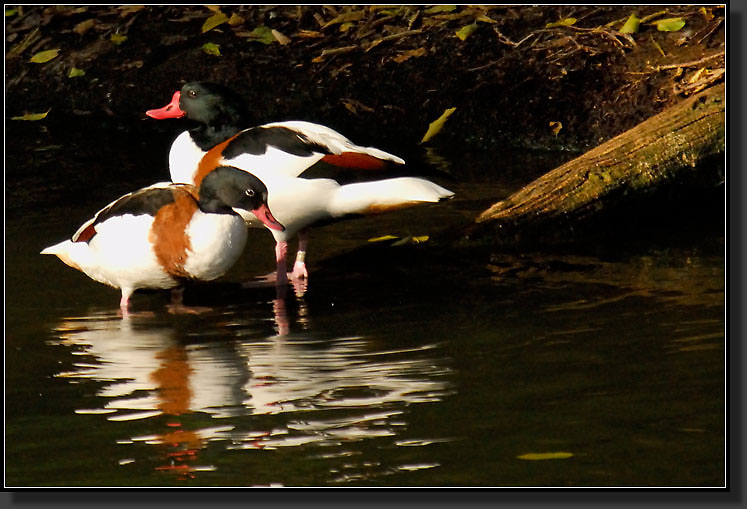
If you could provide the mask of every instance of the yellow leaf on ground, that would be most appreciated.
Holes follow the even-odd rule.
[[[438,5],[425,9],[424,12],[430,14],[436,13],[451,12],[456,10],[456,5]]]
[[[125,5],[127,6],[122,6],[118,7],[118,10],[120,10],[120,17],[124,17],[132,13],[137,12],[145,8],[145,6],[143,5]]]
[[[271,32],[274,37],[281,45],[285,45],[291,42],[290,38],[289,38],[280,32],[272,28]]]
[[[11,117],[11,120],[36,121],[44,119],[48,114],[50,110],[47,110],[47,112],[41,113],[27,113],[21,116]]]
[[[229,19],[228,24],[232,26],[237,26],[243,24],[245,21],[245,19],[235,13],[233,13]]]
[[[324,24],[323,29],[335,24],[339,24],[349,22],[362,20],[364,16],[364,11],[351,11],[353,12],[344,13],[337,16],[328,22]]]
[[[577,20],[576,18],[568,17],[570,18],[565,18],[556,22],[548,23],[545,28],[553,28],[563,26],[570,26],[574,24]]]
[[[397,63],[401,63],[413,57],[418,57],[422,56],[426,54],[425,48],[417,48],[419,49],[408,50],[401,52],[396,56],[391,59]]]
[[[420,143],[424,143],[430,139],[438,133],[443,127],[446,121],[457,108],[453,107],[445,110],[441,116],[436,120],[430,123],[427,131],[422,139]]]
[[[635,13],[630,15],[630,16],[620,30],[621,33],[637,33],[639,29],[640,20]]]
[[[205,43],[202,47],[203,51],[207,54],[217,56],[221,56],[220,49],[219,45],[212,43]]]
[[[680,17],[676,18],[668,18],[660,20],[655,21],[654,23],[659,31],[663,31],[672,32],[678,31],[685,26],[686,23],[684,19]]]
[[[51,61],[59,55],[60,49],[58,48],[56,49],[46,50],[37,53],[31,57],[30,62],[35,63],[45,63]]]
[[[69,72],[68,77],[71,78],[76,77],[80,77],[85,75],[85,71],[81,69],[74,67],[72,67]]]
[[[80,35],[84,35],[89,29],[93,27],[96,23],[95,19],[92,18],[79,23],[73,28],[74,32]]]
[[[120,45],[121,44],[127,40],[127,36],[116,33],[112,33],[110,37],[111,42],[116,45]]]
[[[204,23],[200,32],[204,33],[228,21],[230,19],[223,13],[217,10],[217,13],[207,19]]]
[[[474,24],[467,25],[456,31],[456,35],[459,39],[463,41],[471,35],[476,31],[478,27],[477,23],[472,23]]]
[[[561,459],[565,459],[569,458],[573,456],[573,454],[568,452],[550,452],[546,453],[528,453],[517,456],[518,459],[527,460],[542,460]]]

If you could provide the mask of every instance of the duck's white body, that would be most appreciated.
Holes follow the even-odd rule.
[[[239,185],[235,192],[236,199],[230,198],[221,206],[207,201],[208,191],[203,191],[203,196],[198,196],[199,190],[195,186],[169,183],[159,183],[121,197],[102,209],[92,218],[81,226],[70,239],[46,248],[40,253],[56,255],[65,263],[101,283],[120,289],[122,293],[120,305],[125,312],[131,295],[137,289],[168,289],[177,287],[186,280],[210,281],[224,275],[242,255],[247,241],[246,221],[229,207],[236,206],[245,212],[266,208],[266,190],[252,191],[252,199],[246,196],[248,186]],[[236,186],[232,180],[211,177],[209,187],[226,186],[229,190]],[[224,173],[246,174],[236,169]],[[247,177],[239,177],[244,183]]]

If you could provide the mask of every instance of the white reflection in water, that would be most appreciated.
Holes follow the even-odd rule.
[[[405,410],[408,404],[438,401],[449,392],[449,370],[437,356],[438,345],[427,345],[406,349],[376,349],[372,341],[357,336],[321,340],[302,336],[258,338],[256,330],[247,335],[231,317],[223,316],[214,323],[201,323],[201,327],[225,330],[225,323],[231,323],[231,333],[224,340],[190,343],[179,340],[175,327],[131,318],[123,320],[114,315],[65,319],[57,328],[55,344],[69,346],[78,359],[73,369],[56,375],[77,382],[85,379],[99,382],[97,407],[76,409],[78,414],[99,414],[112,423],[134,420],[152,422],[157,431],[152,434],[119,440],[118,443],[177,444],[182,456],[172,450],[168,451],[169,462],[159,468],[193,477],[193,472],[213,467],[194,464],[198,450],[211,441],[224,441],[228,449],[267,449],[311,444],[332,445],[376,437],[396,436],[406,425]],[[214,419],[227,419],[223,424],[189,429],[178,416],[198,412],[207,414]],[[252,429],[243,429],[247,415],[267,416],[265,420],[251,419]]]

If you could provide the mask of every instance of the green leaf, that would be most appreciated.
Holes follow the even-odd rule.
[[[576,23],[577,19],[576,18],[568,17],[570,18],[565,18],[556,22],[554,22],[546,24],[546,28],[553,28],[563,26],[570,26]]]
[[[69,72],[68,77],[71,78],[77,77],[81,77],[85,75],[85,71],[81,69],[74,67],[72,67]]]
[[[110,37],[111,42],[116,45],[120,45],[127,40],[127,36],[116,33],[112,33]]]
[[[542,460],[561,459],[565,459],[569,458],[573,456],[573,454],[568,452],[549,452],[545,453],[528,453],[517,456],[518,459],[527,460]]]
[[[276,39],[271,29],[264,25],[260,25],[250,32],[247,36],[250,40],[258,42],[265,44],[269,44],[273,43]]]
[[[217,13],[207,19],[204,23],[201,30],[203,34],[204,33],[228,21],[229,21],[229,17],[222,12],[218,11]]]
[[[463,41],[467,39],[471,35],[475,32],[478,26],[477,23],[472,23],[474,24],[467,25],[456,31],[456,35],[459,39]]]
[[[35,63],[45,63],[51,61],[59,55],[60,49],[58,48],[56,49],[46,50],[37,53],[31,57],[30,62]]]
[[[637,33],[639,29],[640,20],[635,13],[630,15],[630,16],[620,30],[620,33],[624,33],[628,34],[633,33]]]
[[[686,23],[683,18],[679,17],[675,18],[668,18],[656,21],[654,23],[659,31],[674,32],[678,31],[684,27]]]
[[[50,110],[45,111],[47,112],[41,113],[27,113],[21,116],[11,117],[11,120],[36,121],[44,119],[48,114]]]
[[[202,45],[203,52],[207,54],[217,56],[221,56],[220,49],[219,45],[212,43],[209,42]]]
[[[5,11],[5,17],[9,17],[14,16],[18,12],[16,8],[6,8]]]
[[[431,7],[424,10],[425,13],[429,14],[449,12],[456,10],[456,5],[438,5]]]
[[[430,123],[427,131],[422,139],[420,143],[424,143],[430,139],[438,133],[443,127],[446,121],[449,117],[457,108],[453,107],[445,110],[441,116],[435,121]]]

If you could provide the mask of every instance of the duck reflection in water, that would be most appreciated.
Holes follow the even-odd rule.
[[[406,417],[410,404],[440,401],[450,390],[448,368],[444,367],[436,344],[391,351],[361,337],[318,338],[308,334],[272,335],[265,318],[238,312],[200,315],[198,328],[185,329],[185,321],[166,315],[149,318],[135,316],[121,320],[115,313],[66,319],[55,329],[55,344],[70,348],[77,361],[70,370],[56,375],[66,379],[96,383],[95,395],[80,402],[76,414],[103,414],[112,427],[124,421],[136,422],[142,432],[116,441],[131,446],[121,454],[136,455],[143,443],[165,448],[155,470],[176,473],[179,479],[193,478],[197,472],[215,470],[213,465],[200,465],[200,453],[209,444],[225,443],[225,449],[272,449],[310,445],[340,445],[376,437],[395,437],[407,426]],[[119,458],[121,464],[153,459],[140,453],[142,458]]]

